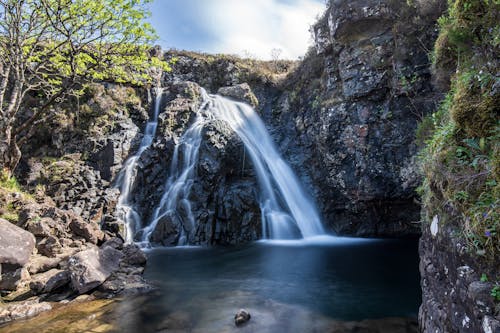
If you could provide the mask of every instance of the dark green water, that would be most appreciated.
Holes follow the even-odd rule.
[[[345,320],[354,321],[390,317],[416,317],[421,299],[419,282],[417,240],[358,240],[337,238],[333,241],[324,241],[308,243],[293,242],[283,243],[259,243],[237,248],[186,248],[158,249],[150,252],[145,277],[160,288],[156,293],[122,301],[116,310],[120,318],[120,331],[127,332],[187,331],[202,332],[221,332],[233,330],[232,317],[239,308],[248,308],[253,315],[251,322],[260,324],[249,331],[265,331],[276,332],[305,331],[309,328],[328,324],[332,320]]]

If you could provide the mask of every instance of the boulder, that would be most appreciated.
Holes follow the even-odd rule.
[[[0,218],[0,264],[7,264],[23,266],[27,263],[32,252],[35,246],[35,237],[30,233],[5,220]]]
[[[37,255],[37,256],[32,257],[28,265],[28,270],[30,274],[34,274],[41,273],[45,272],[53,268],[55,268],[59,265],[63,258],[59,257],[51,258],[44,256]]]
[[[37,248],[38,252],[43,255],[51,258],[55,257],[62,252],[62,246],[57,238],[52,236],[50,236],[43,239],[39,242],[38,241]]]
[[[75,235],[80,236],[84,238],[88,241],[94,244],[103,239],[104,233],[100,230],[98,225],[95,223],[87,222],[80,218],[75,217],[70,223],[70,228]]]
[[[123,251],[124,256],[123,261],[127,264],[136,266],[140,266],[145,264],[147,260],[147,258],[143,251],[135,244],[128,244],[124,246]]]
[[[49,270],[49,271],[33,276],[30,285],[31,290],[38,294],[43,293],[49,293],[69,283],[70,279],[68,271],[53,269]]]
[[[110,247],[105,247],[101,249],[95,247],[76,254],[69,259],[69,269],[72,287],[81,294],[85,293],[95,288],[100,285],[114,272],[119,268],[119,263],[124,253]]]
[[[0,290],[13,291],[17,289],[27,281],[29,280],[30,276],[28,270],[24,267],[20,267],[16,265],[2,264],[2,273],[0,283]]]

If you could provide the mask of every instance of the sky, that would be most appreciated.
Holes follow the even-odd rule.
[[[159,36],[158,44],[164,49],[172,48],[210,53],[218,53],[237,54],[241,56],[248,56],[259,59],[272,59],[272,49],[280,49],[279,58],[286,59],[295,59],[304,55],[308,47],[312,42],[309,28],[322,13],[325,9],[325,0],[154,0],[150,6],[151,16],[149,20]]]

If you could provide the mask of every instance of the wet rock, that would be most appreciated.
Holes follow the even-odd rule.
[[[37,300],[29,300],[27,301],[7,305],[3,306],[0,306],[0,324],[24,318],[32,317],[42,312],[51,310],[52,306],[47,302],[40,302]]]
[[[241,309],[235,314],[234,321],[235,319],[235,324],[236,326],[240,326],[244,324],[249,321],[251,317],[250,313],[246,310],[245,309]]]
[[[69,270],[71,279],[72,287],[81,294],[91,290],[102,284],[111,274],[119,268],[119,262],[123,255],[121,252],[110,247],[105,247],[101,249],[97,248],[92,248],[88,250],[82,251],[69,258]]]
[[[30,283],[30,288],[37,294],[46,293],[50,293],[63,286],[64,286],[70,282],[69,272],[67,271],[55,269],[52,269],[46,272],[32,276],[32,280]]]
[[[35,237],[30,233],[5,220],[0,218],[0,264],[6,264],[24,266],[28,261],[35,246]]]

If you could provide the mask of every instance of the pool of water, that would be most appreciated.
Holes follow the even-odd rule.
[[[421,299],[419,282],[417,240],[369,240],[345,238],[321,237],[305,241],[289,241],[259,242],[241,247],[227,248],[167,248],[151,250],[145,275],[159,289],[149,294],[127,297],[114,302],[95,305],[100,309],[93,315],[77,307],[61,313],[43,315],[39,318],[12,326],[12,332],[24,332],[23,328],[40,332],[86,332],[86,328],[93,332],[204,332],[259,332],[280,333],[301,332],[415,332],[416,326],[409,328],[406,322],[366,322],[360,326],[344,322],[393,317],[416,317]],[[253,315],[246,326],[235,328],[233,316],[241,307],[246,309]]]
[[[417,245],[416,240],[368,240],[325,237],[309,241],[260,242],[247,246],[235,248],[177,248],[152,250],[149,254],[148,266],[145,277],[159,287],[158,294],[130,302],[124,301],[122,306],[135,309],[122,328],[132,332],[144,328],[154,331],[164,327],[169,328],[199,329],[214,332],[228,330],[235,312],[240,308],[245,308],[261,318],[261,324],[265,322],[275,331],[285,316],[287,323],[308,320],[312,322],[333,320],[354,321],[390,317],[416,317],[421,299],[419,281]],[[284,326],[283,332],[290,331]]]

